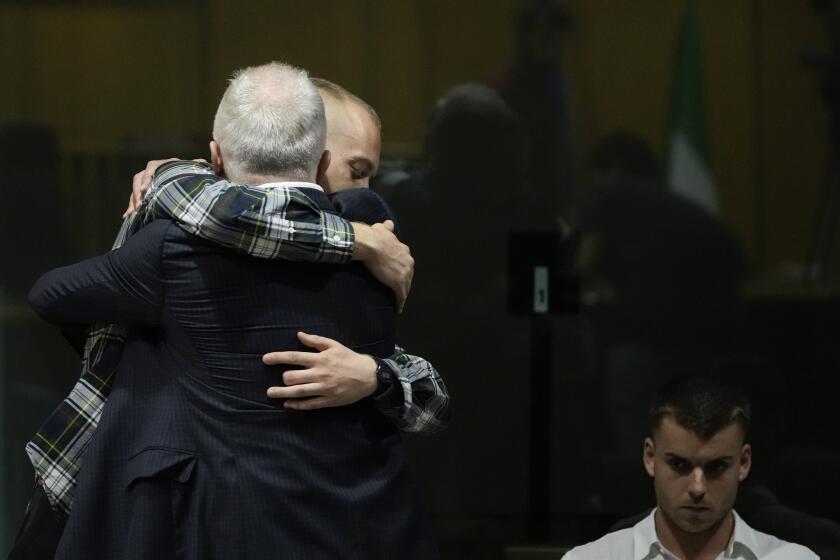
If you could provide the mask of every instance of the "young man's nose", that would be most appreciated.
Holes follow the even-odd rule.
[[[706,478],[702,468],[696,467],[690,475],[689,492],[692,499],[696,501],[700,501],[706,493]]]

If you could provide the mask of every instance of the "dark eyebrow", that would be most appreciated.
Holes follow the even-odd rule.
[[[729,462],[734,461],[734,456],[721,456],[708,460],[705,465],[712,463],[721,462]],[[688,459],[672,452],[665,452],[664,455],[667,458],[674,458],[689,462]]]
[[[687,459],[686,458],[674,453],[670,452],[666,452],[664,455],[669,458],[675,458],[687,461]]]
[[[706,462],[706,465],[714,463],[729,463],[734,461],[734,457],[730,456],[723,456],[713,459],[712,459]]]

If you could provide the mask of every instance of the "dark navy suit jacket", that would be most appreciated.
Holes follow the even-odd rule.
[[[261,357],[267,350],[304,349],[295,337],[298,330],[333,338],[359,352],[385,357],[394,351],[394,299],[390,291],[376,281],[360,264],[328,265],[267,261],[240,255],[189,235],[167,220],[158,220],[145,227],[117,251],[44,274],[33,289],[29,299],[43,318],[60,325],[114,322],[132,325],[113,388],[81,470],[76,500],[57,553],[57,559],[335,559],[429,559],[438,557],[420,508],[413,478],[397,431],[386,419],[365,403],[311,411],[293,411],[266,397],[266,388],[280,383],[282,369],[262,365]],[[360,190],[347,196],[347,204],[356,207],[374,193]],[[331,206],[324,194],[311,189],[310,195],[323,209]]]

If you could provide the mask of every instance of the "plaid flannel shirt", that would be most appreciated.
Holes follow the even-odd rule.
[[[399,383],[401,391],[390,399],[383,396],[372,399],[373,404],[402,431],[407,432],[430,434],[440,432],[446,428],[450,419],[450,398],[444,382],[435,368],[423,358],[405,353],[404,349],[397,345],[395,354],[382,361],[389,366],[392,375]]]
[[[155,218],[169,218],[190,233],[224,246],[262,258],[331,263],[347,262],[351,259],[354,237],[352,224],[332,213],[323,211],[300,190],[291,186],[253,187],[229,183],[214,176],[206,164],[178,161],[160,167],[139,211],[124,221],[113,246],[117,250],[130,235]],[[89,329],[83,353],[81,376],[69,395],[45,421],[25,448],[53,508],[68,514],[72,506],[76,481],[84,453],[97,426],[116,374],[127,332],[126,328],[118,325],[94,325]],[[431,433],[445,427],[449,416],[449,398],[441,378],[431,365],[421,358],[408,355],[398,348],[394,355],[385,361],[403,391],[385,390],[370,402],[404,431]]]

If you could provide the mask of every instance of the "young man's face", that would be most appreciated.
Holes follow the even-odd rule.
[[[653,476],[658,508],[674,528],[689,533],[701,533],[713,530],[725,519],[733,506],[739,483],[747,477],[751,462],[751,450],[749,445],[744,443],[744,431],[736,424],[731,424],[706,441],[678,424],[670,417],[665,417],[653,437],[645,439],[644,452],[644,464],[649,475]]]
[[[331,159],[322,185],[327,192],[332,193],[349,188],[368,187],[370,178],[377,172],[380,160],[381,144],[380,131],[367,111],[357,103],[351,100],[336,100],[328,94],[321,94],[324,100],[327,124],[326,148],[330,151]]]

